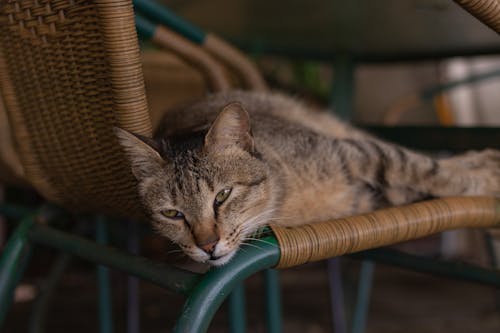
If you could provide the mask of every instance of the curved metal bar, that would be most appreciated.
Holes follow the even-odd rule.
[[[156,25],[141,15],[137,13],[135,15],[135,19],[136,29],[138,34],[140,38],[148,39],[152,38],[154,34],[156,29]]]
[[[36,209],[20,205],[1,203],[0,206],[0,215],[4,215],[5,217],[19,220],[29,215],[35,214],[36,210]]]
[[[206,332],[210,322],[218,308],[236,285],[252,274],[266,268],[272,267],[276,265],[280,256],[280,250],[274,237],[266,237],[258,242],[254,242],[248,247],[243,246],[229,264],[220,268],[214,269],[208,272],[200,282],[193,290],[190,296],[184,305],[182,313],[174,329],[175,333],[185,333]]]
[[[83,238],[42,225],[35,224],[29,234],[29,237],[31,241],[64,251],[78,257],[83,258],[91,262],[102,264],[128,273],[172,291],[180,293],[188,293],[196,285],[199,280],[199,275],[188,271],[161,264],[156,263],[148,259],[139,256],[131,255],[113,248],[98,244]]]
[[[194,42],[198,44],[203,44],[205,37],[205,33],[199,28],[174,13],[164,5],[151,0],[134,0],[133,2],[135,9],[154,20],[168,26],[178,33]]]
[[[17,283],[21,277],[25,267],[25,258],[27,258],[29,250],[29,241],[28,236],[29,232],[33,226],[35,218],[33,214],[30,216],[26,217],[12,235],[3,251],[0,260],[0,327],[2,326],[4,319],[12,301],[13,293]]]
[[[263,91],[267,90],[267,85],[256,66],[240,51],[219,37],[211,33],[207,33],[174,13],[167,7],[152,0],[134,0],[133,2],[136,10],[154,22],[150,21],[140,14],[136,13],[136,26],[139,33],[148,38],[153,38],[156,33],[155,22],[157,22],[168,27],[185,38],[196,44],[203,46],[218,59],[225,63],[239,75],[248,88],[255,90]]]

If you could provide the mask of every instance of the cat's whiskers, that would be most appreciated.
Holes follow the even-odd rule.
[[[262,226],[266,225],[268,220],[272,218],[269,216],[277,210],[275,209],[269,209],[267,210],[262,212],[250,218],[243,223],[240,228],[245,233],[249,231],[250,230],[254,231],[261,227]]]
[[[249,252],[245,249],[241,247],[237,250],[240,250],[246,253],[247,253]],[[249,245],[247,244],[241,244],[244,245]]]
[[[254,244],[249,243],[245,242],[242,242],[241,245],[244,246],[248,246],[253,247],[257,249],[260,249],[260,247]]]
[[[291,216],[269,217],[266,216],[277,210],[272,208],[271,210],[265,211],[251,218],[243,223],[243,230],[245,233],[249,231],[254,231],[261,227],[269,224],[272,222],[284,222],[289,221],[295,219],[295,217]]]
[[[267,245],[274,246],[272,247],[277,247],[277,245],[263,239],[247,237],[246,239],[245,237],[245,241],[247,240],[259,242],[263,243]]]

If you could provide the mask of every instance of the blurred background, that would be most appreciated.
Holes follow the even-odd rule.
[[[360,126],[396,125],[458,127],[500,127],[500,37],[450,0],[319,1],[279,0],[273,1],[251,0],[162,0],[168,7],[191,22],[226,39],[247,53],[258,66],[272,89],[284,91],[330,111]],[[452,331],[456,333],[500,332],[500,293],[494,288],[444,279],[377,264],[375,269],[366,327],[367,333],[432,332]],[[333,331],[326,262],[320,262],[281,272],[284,332],[320,333]],[[188,63],[143,41],[143,66],[149,103],[156,116],[171,106],[204,94],[206,83]],[[52,313],[47,320],[47,332],[97,332],[95,266],[74,260],[65,274],[55,299]],[[437,258],[447,258],[488,267],[492,265],[491,252],[482,232],[455,231],[401,246],[404,250]],[[42,281],[53,261],[55,252],[40,247],[21,285],[16,291],[15,304],[3,332],[26,332],[30,324],[26,321]],[[145,282],[140,284],[141,332],[163,332],[172,326],[183,302],[182,298]],[[248,308],[248,332],[264,332],[264,297],[262,276],[253,276],[246,285]],[[142,254],[160,261],[190,266],[176,250],[155,235],[146,232],[142,241]],[[126,276],[112,271],[114,314],[118,332],[124,332]],[[343,276],[348,316],[359,277],[359,262],[343,257]],[[217,316],[208,332],[228,332],[225,305]],[[18,162],[9,149],[1,149],[0,156],[15,169]],[[119,226],[115,226],[113,243],[119,245],[125,241]],[[4,244],[7,228],[0,221],[0,244]],[[34,201],[40,200],[37,194],[21,189],[22,194]],[[11,140],[6,131],[0,131],[0,140]],[[175,84],[164,84],[166,76]],[[495,138],[500,141],[500,130]]]
[[[470,126],[500,124],[500,115],[497,111],[499,82],[498,78],[500,42],[497,35],[454,3],[446,0],[384,0],[375,2],[367,1],[237,1],[217,0],[213,1],[164,1],[174,10],[192,22],[224,37],[252,55],[268,80],[280,88],[300,94],[310,93],[325,104],[332,104],[332,89],[335,78],[335,68],[355,67],[351,83],[353,88],[352,117],[356,123],[373,123],[397,122],[403,124],[423,124],[452,123]],[[473,84],[464,84],[441,94],[434,93],[415,104],[399,105],[409,96],[422,93],[445,83],[478,76],[484,75]],[[395,109],[402,113],[396,116],[388,114]]]

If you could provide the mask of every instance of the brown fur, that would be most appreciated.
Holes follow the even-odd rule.
[[[180,245],[184,252],[197,261],[218,265],[226,263],[255,230],[265,224],[276,224],[292,226],[326,220],[365,212],[388,205],[398,205],[430,197],[461,195],[500,195],[500,152],[492,150],[473,152],[447,159],[437,160],[382,141],[349,126],[325,113],[311,112],[304,104],[283,95],[255,93],[237,91],[211,96],[201,102],[166,114],[153,142],[120,130],[116,131],[130,158],[133,172],[138,180],[141,199],[158,231]],[[213,204],[218,191],[228,188],[233,189],[227,200],[219,206]],[[182,218],[166,218],[161,211],[173,209],[183,213]]]

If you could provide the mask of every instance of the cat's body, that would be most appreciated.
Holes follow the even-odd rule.
[[[241,92],[236,91],[212,96],[203,101],[181,109],[168,112],[153,141],[137,139],[123,132],[119,134],[123,145],[131,157],[132,168],[139,181],[139,191],[144,204],[159,231],[180,245],[186,253],[196,260],[218,265],[228,261],[242,242],[256,229],[267,223],[291,226],[322,221],[365,212],[389,205],[398,205],[430,197],[461,195],[500,195],[500,151],[474,152],[449,159],[436,160],[384,142],[349,126],[322,112],[311,111],[306,105],[282,95]],[[172,217],[173,211],[181,214]]]

